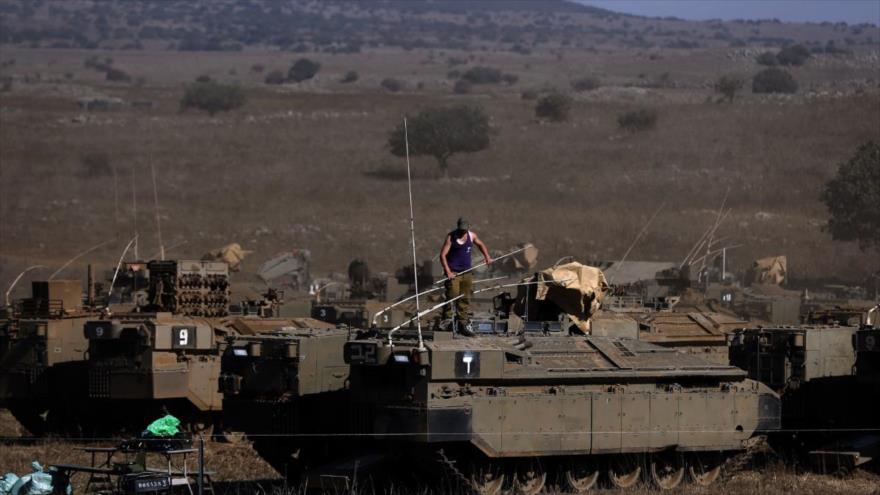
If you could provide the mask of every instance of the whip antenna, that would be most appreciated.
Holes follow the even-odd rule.
[[[52,280],[57,275],[71,264],[71,263],[85,255],[113,241],[109,240],[98,244],[86,250],[79,253],[69,260],[49,276],[48,280]]]
[[[27,268],[20,273],[13,281],[5,293],[5,303],[7,307],[10,306],[9,297],[11,292],[21,278],[28,272],[33,270],[42,268],[46,268],[46,266],[40,265],[34,265]]]
[[[136,261],[139,259],[138,252],[138,237],[137,210],[136,187],[136,174],[134,165],[133,164],[131,170],[132,192],[132,210],[134,221],[134,257]]]
[[[414,220],[414,213],[412,196],[411,177],[407,121],[404,116],[403,122],[404,128],[405,150],[407,170],[408,190],[410,214],[411,239],[413,263],[413,277],[415,294],[419,294],[416,250]],[[415,299],[417,317],[416,321],[418,336],[418,342],[420,350],[424,349],[423,339],[420,321],[421,319],[421,312],[418,296]]]
[[[160,259],[165,261],[165,248],[162,239],[161,226],[159,210],[159,204],[157,188],[155,168],[152,159],[152,150],[150,153],[150,165],[152,177],[154,202],[155,216],[157,235],[159,247]]]
[[[137,241],[137,234],[126,246],[121,255],[117,264],[107,295],[107,308],[109,308],[110,300],[111,295],[121,267],[123,261],[126,254],[133,244],[136,245]]]

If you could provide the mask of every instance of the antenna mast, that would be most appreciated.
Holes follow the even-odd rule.
[[[134,221],[134,236],[133,240],[134,244],[134,256],[136,262],[139,259],[138,250],[138,236],[137,213],[136,188],[136,181],[135,168],[133,164],[131,169],[132,189],[132,206]]]
[[[419,293],[417,267],[414,220],[414,213],[412,195],[411,176],[409,150],[407,122],[405,116],[403,120],[404,127],[407,173],[409,202],[410,212],[411,240],[412,245],[413,267],[414,289],[417,296]],[[424,349],[423,339],[420,321],[421,319],[421,311],[418,297],[415,298],[416,306],[416,321],[419,345],[418,347],[420,350]]]
[[[162,238],[158,196],[156,178],[155,170],[152,158],[152,149],[150,152],[150,165],[152,177],[153,189],[154,202],[155,216],[160,257],[161,260],[165,260],[165,250]]]

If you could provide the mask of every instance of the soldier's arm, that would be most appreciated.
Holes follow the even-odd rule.
[[[451,247],[451,236],[447,235],[446,237],[440,253],[440,259],[446,275],[450,279],[454,277],[454,274],[449,267],[447,257]]]
[[[493,260],[489,254],[487,247],[477,236],[474,232],[472,235],[474,244],[478,247],[482,254],[486,263],[487,264],[491,264]]]

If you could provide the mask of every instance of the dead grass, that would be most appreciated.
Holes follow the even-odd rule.
[[[170,256],[192,257],[233,240],[254,251],[243,267],[254,270],[267,256],[294,247],[310,248],[316,271],[341,271],[354,256],[368,260],[375,270],[392,270],[407,260],[406,187],[401,181],[404,164],[385,148],[388,131],[407,113],[430,104],[465,101],[484,105],[497,132],[489,151],[452,157],[452,180],[438,180],[433,158],[416,158],[414,187],[419,256],[432,257],[456,217],[466,215],[494,250],[529,240],[539,247],[545,264],[569,254],[581,259],[619,257],[659,205],[667,204],[629,259],[680,260],[711,221],[727,189],[733,213],[720,233],[742,247],[731,252],[732,267],[741,269],[757,257],[786,253],[796,277],[838,277],[859,282],[877,263],[873,253],[861,253],[853,244],[832,242],[820,229],[827,215],[818,198],[823,184],[860,143],[880,134],[877,91],[831,99],[770,102],[748,96],[732,106],[703,102],[711,90],[648,90],[628,99],[611,94],[577,100],[570,123],[543,124],[534,120],[533,103],[518,98],[523,84],[474,96],[454,97],[429,84],[424,92],[388,95],[362,85],[337,93],[335,72],[356,68],[364,78],[395,75],[404,67],[440,75],[447,67],[414,65],[425,54],[376,52],[330,58],[313,86],[284,88],[248,87],[248,104],[239,111],[212,118],[197,112],[178,113],[177,105],[188,70],[214,75],[203,67],[249,67],[256,61],[281,64],[274,54],[114,53],[118,65],[134,73],[139,69],[151,75],[144,87],[109,85],[76,76],[73,83],[39,84],[0,95],[0,217],[0,286],[5,286],[26,265],[37,263],[56,265],[106,237],[118,236],[119,244],[97,252],[89,261],[111,266],[136,227],[131,208],[131,169],[137,173],[141,257],[157,253],[148,176],[151,156],[158,173],[165,245],[186,243],[170,252]],[[89,114],[85,124],[71,121],[81,115],[73,96],[85,92],[159,102],[157,111],[125,109]],[[81,178],[82,156],[105,152],[119,175],[119,222],[115,219],[113,177]],[[658,111],[657,129],[632,135],[619,131],[615,116],[639,105]],[[16,52],[16,71],[53,61],[53,71],[81,63],[75,51],[49,52]],[[537,57],[537,67],[524,73],[536,81],[568,80],[571,61]],[[717,65],[698,52],[667,61],[689,74],[715,75]],[[623,65],[624,56],[603,56],[601,66],[623,78],[640,63]],[[485,53],[478,59],[508,72],[517,64],[506,54]]]
[[[739,472],[707,489],[685,486],[677,492],[687,495],[786,495],[792,493],[807,495],[837,494],[842,495],[878,495],[877,489],[880,478],[875,472],[861,470],[844,479],[834,477],[801,472],[778,462]],[[262,494],[271,495],[297,495],[304,493],[302,486],[288,486],[271,467],[258,457],[247,442],[234,445],[209,441],[206,445],[207,470],[215,473],[213,477],[217,493],[227,495]],[[42,440],[30,444],[12,443],[0,444],[0,473],[14,472],[20,475],[30,471],[30,462],[36,460],[45,465],[55,463],[89,465],[89,454],[78,449],[87,446],[110,446],[114,442],[73,442],[53,440]],[[365,495],[388,494],[415,494],[428,495],[449,493],[433,485],[417,488],[378,484],[365,479],[357,492]],[[8,412],[0,408],[0,437],[18,437],[18,425]],[[661,492],[650,488],[642,487],[625,493],[635,495],[653,495]],[[73,479],[75,492],[81,492],[87,479],[80,476]],[[188,464],[192,469],[195,465],[192,461]]]

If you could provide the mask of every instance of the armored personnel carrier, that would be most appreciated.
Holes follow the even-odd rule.
[[[122,315],[112,319],[93,320],[85,323],[85,334],[89,340],[87,412],[84,416],[98,419],[87,424],[92,431],[110,433],[141,427],[165,407],[182,421],[184,427],[192,431],[229,430],[221,423],[222,397],[218,383],[221,367],[221,356],[227,345],[227,338],[279,328],[292,328],[319,323],[309,319],[290,319],[249,317],[205,318],[160,312],[140,315]],[[100,410],[114,410],[112,417],[103,417]]]
[[[4,347],[0,360],[0,405],[8,408],[16,418],[32,435],[39,436],[52,431],[65,431],[73,422],[70,417],[73,412],[70,406],[76,399],[84,397],[87,371],[85,362],[88,343],[82,331],[85,322],[97,316],[99,312],[83,302],[83,292],[80,280],[52,280],[32,282],[32,297],[18,301],[8,310],[2,338]]]
[[[227,428],[244,433],[252,440],[254,449],[282,475],[293,478],[309,466],[329,458],[338,446],[333,443],[341,437],[327,433],[345,433],[348,428],[348,402],[347,385],[349,369],[342,356],[343,347],[349,336],[349,332],[312,319],[307,326],[279,326],[249,335],[229,336],[222,356],[219,389],[223,396],[224,423]]]
[[[194,431],[205,431],[219,425],[222,398],[217,383],[220,371],[220,358],[227,336],[298,324],[297,320],[265,318],[257,316],[230,316],[230,295],[227,264],[220,262],[182,260],[142,263],[147,274],[144,294],[133,308],[112,306],[94,310],[81,308],[82,292],[79,281],[52,281],[35,287],[35,297],[19,304],[12,346],[2,359],[0,385],[4,400],[22,424],[34,434],[55,433],[66,435],[110,435],[125,431],[139,431],[165,407],[181,419],[186,427]]]
[[[485,336],[461,339],[438,333],[420,347],[418,340],[383,338],[356,339],[345,344],[345,361],[351,365],[351,390],[356,432],[376,436],[388,450],[401,453],[401,459],[432,457],[464,484],[482,494],[495,494],[514,486],[520,493],[537,494],[550,482],[564,491],[586,493],[601,479],[619,488],[634,486],[645,476],[660,488],[673,489],[686,478],[705,486],[717,479],[724,458],[743,449],[750,436],[779,428],[780,402],[778,395],[765,385],[747,378],[746,373],[735,367],[710,363],[697,357],[636,340],[580,336],[551,336],[540,333],[513,337]]]
[[[730,347],[730,363],[747,371],[750,377],[764,383],[781,394],[783,431],[769,438],[776,446],[789,449],[809,462],[821,472],[846,472],[876,457],[880,452],[880,438],[875,432],[879,425],[874,409],[861,405],[866,397],[877,396],[876,351],[869,349],[872,336],[877,336],[878,330],[872,327],[863,328],[832,325],[802,325],[749,328],[741,329],[732,336]]]

